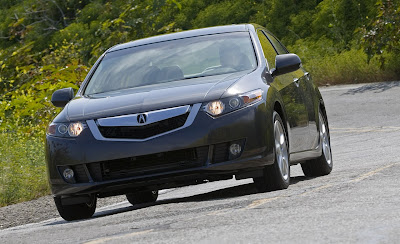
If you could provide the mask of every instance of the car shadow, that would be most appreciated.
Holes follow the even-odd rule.
[[[143,204],[109,210],[100,211],[96,213],[94,217],[102,217],[134,210],[145,208],[152,206],[162,205],[174,203],[191,202],[200,202],[217,200],[222,199],[226,199],[244,196],[248,195],[259,194],[259,193],[253,183],[249,183],[242,185],[224,188],[196,195],[185,197],[172,198],[172,199],[159,200],[155,203]],[[291,177],[291,186],[300,182],[313,179],[312,177],[297,176],[295,177]]]
[[[192,202],[199,202],[210,201],[220,199],[225,199],[243,196],[248,195],[256,194],[258,193],[253,183],[246,184],[217,190],[216,190],[205,193],[200,194],[186,197],[181,197],[162,200],[158,200],[157,202],[153,203],[144,204],[140,204],[133,206],[119,208],[107,210],[100,211],[96,212],[93,218],[96,218],[108,216],[125,212],[136,210],[153,206],[163,205],[175,203]]]
[[[396,87],[400,87],[400,82],[383,82],[381,83],[367,84],[363,86],[354,89],[350,89],[346,92],[341,95],[353,95],[367,92],[372,91],[375,93],[381,93],[392,88]]]
[[[232,198],[244,196],[248,195],[259,194],[254,184],[253,183],[250,183],[237,186],[229,187],[191,196],[174,198],[170,199],[160,200],[154,203],[140,204],[133,206],[124,207],[97,211],[91,219],[100,218],[113,215],[131,211],[145,208],[153,206],[170,204],[174,203],[193,202],[201,202]],[[291,186],[300,182],[313,179],[312,177],[297,176],[295,177],[291,177]],[[46,224],[50,226],[55,225],[66,224],[70,222],[63,220],[58,221]],[[71,222],[78,222],[85,221],[87,220],[77,220]]]

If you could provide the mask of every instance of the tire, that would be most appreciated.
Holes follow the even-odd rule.
[[[148,203],[155,203],[158,197],[158,190],[153,190],[155,191],[150,191],[138,192],[126,194],[127,200],[133,205]]]
[[[85,203],[69,205],[63,205],[60,197],[54,197],[55,204],[59,213],[62,218],[68,221],[78,220],[82,219],[86,219],[92,217],[95,211],[97,202],[97,198],[94,194],[93,196],[92,194],[90,203]]]
[[[301,164],[302,169],[305,176],[311,177],[327,175],[331,172],[333,167],[333,163],[331,149],[329,129],[328,127],[327,120],[323,113],[319,109],[319,120],[320,146],[322,146],[322,155],[315,159],[309,160]]]
[[[290,168],[288,148],[288,143],[286,131],[282,120],[278,113],[274,111],[273,114],[274,138],[274,163],[265,167],[264,169],[263,176],[258,178],[253,179],[256,187],[259,192],[265,192],[275,190],[279,190],[288,188],[290,181]]]

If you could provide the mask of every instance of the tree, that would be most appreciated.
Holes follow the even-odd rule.
[[[393,53],[397,55],[400,53],[400,6],[399,1],[391,0],[379,0],[377,3],[378,8],[378,12],[377,16],[372,19],[369,25],[365,26],[361,28],[361,32],[364,34],[362,43],[364,47],[369,59],[370,59],[374,56],[379,56],[381,63],[383,69],[385,62],[385,56],[382,54],[388,54]]]

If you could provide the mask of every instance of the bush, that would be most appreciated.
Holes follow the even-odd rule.
[[[315,82],[319,85],[330,85],[345,84],[366,83],[388,81],[396,80],[399,76],[400,72],[400,59],[394,55],[390,55],[386,54],[385,59],[388,61],[386,66],[382,68],[380,58],[376,57],[369,60],[367,54],[362,50],[355,46],[349,50],[339,50],[335,48],[331,40],[322,37],[319,41],[303,40],[297,41],[295,45],[288,47],[290,51],[299,55],[306,70],[311,73]]]
[[[311,60],[305,64],[306,69],[310,70],[313,75],[315,82],[319,85],[353,84],[360,83],[366,83],[386,81],[396,80],[396,73],[394,69],[395,67],[392,65],[384,70],[380,69],[380,63],[377,58],[373,58],[369,63],[367,60],[367,55],[361,50],[355,50],[351,50],[336,54],[331,56],[327,56]]]
[[[44,143],[42,138],[34,137],[28,137],[21,133],[0,132],[0,139],[1,143],[0,150],[0,207],[19,202],[34,199],[50,193],[48,184],[47,182],[44,147]]]

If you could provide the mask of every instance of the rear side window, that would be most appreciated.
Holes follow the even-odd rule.
[[[263,50],[264,55],[267,61],[269,68],[270,69],[275,68],[275,58],[277,54],[275,49],[274,48],[271,43],[265,35],[263,31],[259,30],[257,33]]]
[[[283,46],[277,38],[271,34],[267,32],[266,33],[266,34],[278,53],[279,54],[286,54],[288,53],[287,49]]]

